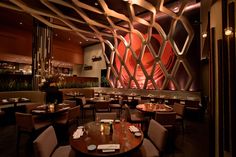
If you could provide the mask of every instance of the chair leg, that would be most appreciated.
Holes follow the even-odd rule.
[[[21,131],[18,131],[17,134],[17,139],[16,144],[17,156],[19,153],[19,147],[20,143]]]

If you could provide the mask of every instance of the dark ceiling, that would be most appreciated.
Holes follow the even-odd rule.
[[[129,31],[129,24],[132,24],[134,13],[136,17],[144,18],[146,15],[151,14],[152,7],[159,7],[163,1],[163,6],[168,8],[173,11],[179,4],[177,0],[147,0],[136,4],[132,1],[118,0],[2,0],[0,4],[1,9],[0,14],[0,25],[10,26],[19,29],[23,29],[32,30],[33,22],[33,17],[53,27],[54,37],[63,41],[67,40],[79,44],[83,47],[85,47],[99,42],[99,37],[108,38],[112,36],[111,31],[112,31],[111,27],[122,30],[124,32]],[[188,3],[193,4],[197,2],[194,0],[189,0]],[[117,15],[112,16],[110,11],[114,11]],[[143,6],[139,5],[144,2],[147,2]]]

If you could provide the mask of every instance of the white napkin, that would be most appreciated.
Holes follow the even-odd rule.
[[[82,128],[78,128],[73,134],[73,139],[77,139],[81,137],[82,135],[83,137],[83,132]]]
[[[9,101],[6,99],[2,99],[2,102],[7,103]]]
[[[45,113],[45,111],[43,110],[32,110],[32,112],[37,113]]]
[[[139,129],[137,127],[133,126],[129,126],[129,129],[130,131],[136,133],[134,132],[139,132]]]
[[[167,107],[165,108],[172,109],[170,106],[166,105],[163,106]]]
[[[110,150],[120,149],[120,144],[101,144],[97,146],[97,149]]]
[[[113,122],[113,120],[111,119],[101,119],[100,122],[107,123]]]

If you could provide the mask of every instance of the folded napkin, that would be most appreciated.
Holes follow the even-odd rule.
[[[37,113],[45,113],[45,111],[43,110],[32,110],[32,112]]]
[[[170,106],[166,105],[163,106],[167,107],[165,108],[172,109]]]
[[[64,107],[59,110],[66,110],[70,108],[71,107]]]
[[[101,144],[97,146],[97,149],[99,149],[102,150],[100,149],[105,150],[111,150],[120,149],[120,144]]]
[[[2,99],[2,102],[7,103],[9,101],[6,99]]]
[[[21,98],[22,101],[29,101],[29,99],[27,98]]]
[[[107,123],[113,122],[113,120],[111,119],[101,119],[100,122]]]
[[[81,137],[82,135],[83,137],[83,132],[82,128],[78,128],[73,134],[73,139],[77,139]]]
[[[139,132],[139,129],[137,127],[133,126],[129,126],[129,130],[134,133],[137,132]]]

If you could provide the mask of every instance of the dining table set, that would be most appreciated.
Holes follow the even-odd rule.
[[[88,156],[119,156],[128,155],[134,151],[141,146],[144,136],[142,130],[131,124],[127,122],[118,120],[108,119],[102,119],[99,121],[95,121],[87,123],[83,126],[78,126],[70,137],[70,145],[79,157],[81,155]]]

